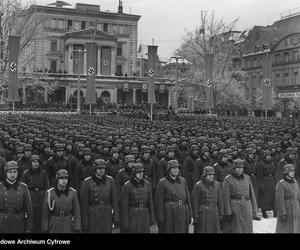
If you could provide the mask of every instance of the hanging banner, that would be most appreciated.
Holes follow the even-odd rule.
[[[85,103],[88,104],[96,104],[96,95],[95,84],[96,68],[96,64],[97,48],[96,43],[88,43],[86,44],[87,54],[87,85]]]
[[[213,87],[213,79],[212,81],[213,73],[213,59],[214,55],[212,53],[208,53],[206,54],[205,55],[205,63],[206,81],[206,107],[209,108],[214,108],[214,104]]]
[[[9,72],[8,91],[8,101],[19,101],[18,88],[18,55],[19,51],[20,37],[18,36],[9,36],[8,47],[9,45]]]

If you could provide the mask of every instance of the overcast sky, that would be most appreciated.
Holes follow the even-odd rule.
[[[280,18],[281,13],[291,9],[299,8],[300,13],[300,0],[206,0],[123,0],[123,7],[125,13],[137,14],[142,16],[138,25],[138,44],[152,44],[152,37],[155,41],[155,45],[159,46],[158,52],[161,57],[165,58],[169,58],[180,45],[185,34],[185,29],[191,31],[200,24],[201,9],[210,12],[214,9],[216,18],[223,19],[227,24],[239,18],[236,27],[237,30],[242,30],[250,28],[256,25],[270,25]],[[118,4],[119,0],[63,0],[75,6],[76,2],[80,3],[99,4],[102,11],[109,10],[113,12],[117,12]],[[49,4],[57,0],[33,0],[38,4]]]

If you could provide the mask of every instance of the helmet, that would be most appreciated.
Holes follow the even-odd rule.
[[[233,169],[234,169],[238,167],[243,167],[244,169],[244,161],[240,159],[237,159],[233,161]]]
[[[140,163],[135,163],[133,166],[133,174],[140,172],[144,172],[145,170],[142,164]]]
[[[99,169],[108,167],[106,165],[106,164],[105,160],[101,159],[98,159],[94,161],[94,169]]]
[[[30,157],[30,161],[35,161],[35,160],[39,161],[40,160],[39,156],[40,155],[34,154]]]
[[[111,149],[111,154],[118,153],[119,153],[119,152],[118,148],[114,147]]]
[[[204,166],[203,172],[203,176],[215,174],[214,168],[211,166],[206,166],[205,168]]]
[[[10,161],[6,163],[5,170],[6,171],[13,169],[17,169],[18,170],[19,169],[18,164],[16,161]]]
[[[295,168],[293,164],[286,164],[286,166],[285,164],[283,168],[284,172],[282,173],[287,174],[291,171],[295,170]]]
[[[91,155],[91,149],[89,148],[84,148],[83,150],[83,154],[86,155]]]
[[[56,180],[60,179],[58,178],[67,177],[68,179],[69,176],[68,171],[65,169],[61,169],[57,171],[56,174]]]
[[[179,167],[179,162],[176,160],[171,160],[169,161],[168,162],[167,167],[167,171],[171,170],[169,169],[175,167]]]
[[[135,160],[133,155],[126,155],[125,158],[124,163],[126,164],[130,162],[134,162],[134,160]]]

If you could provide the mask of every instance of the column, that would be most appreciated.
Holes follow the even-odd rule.
[[[87,73],[87,57],[86,53],[83,53],[84,57],[83,55],[84,61],[84,62],[83,66],[84,64],[83,68],[84,66],[83,71],[84,73],[82,74],[86,75]],[[83,48],[84,50],[85,51],[86,51],[86,47],[85,44]]]
[[[73,49],[73,45],[70,44],[68,47],[68,72],[69,74],[73,74],[73,60],[74,56],[72,51]],[[72,57],[71,59],[71,55],[73,55]]]
[[[133,92],[133,104],[136,104],[136,90],[134,87]]]
[[[97,75],[101,75],[101,48],[102,47],[98,46],[97,53]]]
[[[48,83],[46,83],[46,85],[44,87],[44,101],[47,105],[48,101]]]
[[[115,47],[111,47],[111,76],[115,76],[115,70],[116,58]]]

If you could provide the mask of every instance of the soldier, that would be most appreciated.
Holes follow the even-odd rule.
[[[167,176],[161,179],[158,183],[155,197],[156,201],[156,212],[159,229],[159,232],[164,233],[188,233],[189,225],[192,221],[192,212],[190,196],[187,184],[184,178],[179,176],[179,164],[177,160],[169,160],[167,167]]]
[[[130,177],[132,174],[133,165],[135,160],[133,155],[126,155],[126,156],[124,160],[124,167],[121,169],[119,171],[116,177],[116,183],[117,195],[120,200],[121,191],[123,186],[130,178]]]
[[[88,233],[112,233],[112,225],[118,225],[119,221],[117,201],[117,194],[116,189],[113,178],[105,174],[106,168],[106,162],[102,159],[97,159],[94,163],[94,171],[92,176],[85,179],[82,184],[80,194],[80,200],[83,232]]]
[[[224,212],[224,218],[223,233],[253,233],[253,223],[252,221],[253,217],[256,217],[257,207],[255,195],[252,185],[251,180],[249,176],[243,173],[244,169],[244,160],[238,159],[234,161],[232,174],[227,176],[224,180],[223,184],[223,188]]]
[[[117,174],[122,167],[122,163],[123,164],[121,160],[119,160],[119,152],[117,148],[115,147],[114,146],[111,150],[111,157],[107,162],[107,174],[115,179]]]
[[[6,179],[0,183],[0,195],[1,199],[0,206],[0,233],[31,233],[33,225],[32,208],[30,193],[26,184],[19,181],[18,174],[18,166],[17,162],[13,161],[9,161],[6,165],[4,174]]]
[[[121,224],[122,232],[129,233],[150,233],[150,227],[154,222],[154,214],[151,185],[147,180],[143,178],[144,169],[141,163],[135,163],[133,167],[133,171],[132,176],[129,181],[126,182],[122,188],[120,205],[121,209]]]
[[[276,213],[274,208],[275,202],[275,178],[276,166],[272,159],[270,150],[265,150],[264,152],[264,156],[263,158],[258,165],[258,178],[260,179],[259,184],[260,182],[259,191],[259,195],[260,201],[259,199],[260,206],[262,210],[263,218],[268,218],[266,211],[268,211],[273,210],[273,214],[275,218],[276,217]]]
[[[49,179],[50,185],[51,186],[55,186],[57,181],[56,178],[56,172],[61,169],[65,169],[66,170],[71,174],[70,165],[68,160],[64,155],[64,148],[63,144],[55,144],[55,155],[48,160],[45,167]],[[68,181],[71,183],[72,183],[72,179]]]
[[[55,186],[47,190],[43,203],[42,220],[42,231],[45,233],[73,233],[71,232],[79,233],[81,229],[81,224],[80,207],[76,190],[68,186],[68,181],[69,175],[67,170],[63,169],[59,169],[56,173],[55,182]]]
[[[276,208],[278,217],[277,218],[276,229],[276,233],[300,233],[300,211],[299,204],[300,198],[299,187],[297,182],[295,178],[295,167],[291,164],[286,164],[283,169],[284,170],[283,175],[284,175],[283,179],[278,182],[276,186]]]
[[[291,164],[295,166],[296,166],[296,162],[295,157],[296,151],[292,148],[287,148],[287,151],[283,158],[280,160],[277,166],[276,171],[275,177],[276,181],[276,183],[282,179],[283,179],[284,176],[283,171],[284,173],[283,167],[287,164]],[[296,168],[295,171],[295,178],[298,179],[298,172]]]
[[[198,146],[199,145],[193,144],[195,145],[191,145],[190,149],[191,149],[190,155],[185,159],[182,172],[182,175],[185,179],[188,185],[189,189],[190,193],[191,192],[195,183],[199,180],[199,176],[198,167],[194,168],[195,163],[199,156],[198,153],[199,153]]]
[[[220,221],[222,221],[223,211],[223,199],[220,186],[218,182],[214,180],[214,176],[215,172],[213,167],[209,166],[205,166],[203,173],[203,179],[195,184],[191,196],[191,201],[193,210],[194,224],[194,233],[220,233]]]
[[[41,222],[42,216],[43,198],[44,200],[46,190],[49,189],[49,180],[46,171],[42,169],[39,163],[40,160],[38,155],[33,154],[30,159],[31,163],[31,167],[24,172],[21,180],[27,185],[30,192],[32,204],[33,212],[33,228],[32,233],[41,233],[42,231]]]

